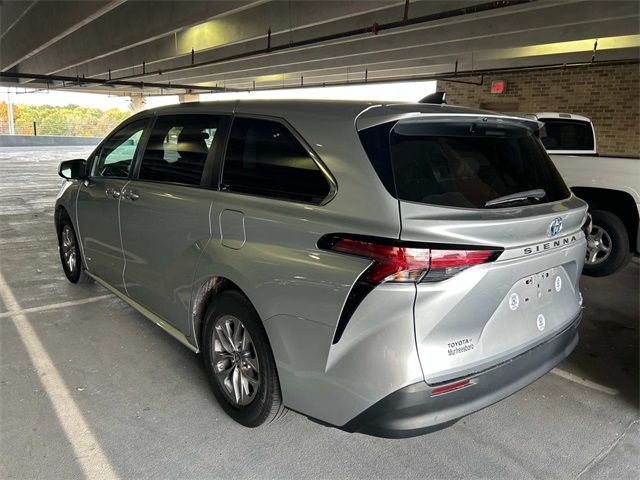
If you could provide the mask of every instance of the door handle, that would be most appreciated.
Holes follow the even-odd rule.
[[[105,191],[106,196],[109,197],[116,199],[118,199],[120,196],[120,191],[116,189],[112,188],[106,188]]]
[[[140,198],[140,195],[132,190],[126,189],[125,191],[124,189],[123,196],[126,198],[132,201],[135,201]]]

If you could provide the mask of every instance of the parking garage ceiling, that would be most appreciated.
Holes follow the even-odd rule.
[[[3,86],[109,92],[113,94],[152,93],[254,89],[450,77],[497,70],[595,62],[639,61],[640,56],[640,5],[637,1],[549,0],[525,1],[414,0],[408,1],[162,1],[105,0],[99,1],[4,1],[0,1],[0,82]]]

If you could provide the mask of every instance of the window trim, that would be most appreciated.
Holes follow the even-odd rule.
[[[246,113],[235,114],[235,112],[232,116],[227,133],[223,150],[219,171],[217,189],[220,191],[232,194],[249,196],[300,204],[308,205],[323,206],[329,203],[336,196],[338,189],[338,185],[333,175],[321,159],[308,143],[286,119],[277,116]],[[246,192],[240,192],[231,190],[223,184],[224,167],[225,167],[228,145],[234,122],[236,118],[245,118],[270,121],[279,123],[293,135],[319,169],[329,186],[329,191],[325,197],[319,202],[311,202],[279,197],[271,195]]]
[[[221,163],[228,139],[230,129],[232,114],[216,112],[212,113],[200,112],[189,112],[185,113],[168,113],[154,114],[148,128],[148,132],[146,135],[144,148],[137,159],[130,177],[132,181],[148,183],[163,184],[202,189],[217,190],[218,186],[214,182],[221,169]],[[218,117],[220,121],[219,127],[221,139],[221,145],[218,150],[211,148],[208,153],[205,163],[201,180],[199,185],[177,182],[172,182],[149,179],[143,179],[139,178],[141,166],[149,139],[157,122],[161,119],[168,118],[184,117],[201,116]],[[211,173],[209,177],[205,174],[208,170]]]
[[[123,122],[115,128],[103,139],[89,156],[92,162],[87,162],[87,169],[86,171],[88,180],[105,179],[130,180],[138,162],[139,158],[144,150],[140,149],[143,145],[145,149],[150,131],[149,127],[154,116],[147,116],[137,117],[133,116]],[[144,121],[145,123],[140,140],[137,145],[127,177],[104,176],[98,175],[90,175],[94,163],[99,156],[105,143],[122,130],[134,123]]]

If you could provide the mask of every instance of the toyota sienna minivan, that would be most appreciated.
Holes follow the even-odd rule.
[[[243,426],[254,427],[274,420],[290,408],[330,426],[382,436],[411,436],[440,428],[504,398],[536,380],[568,356],[577,343],[582,299],[578,284],[585,256],[585,231],[589,226],[586,204],[569,192],[538,139],[538,121],[443,105],[320,101],[244,101],[184,104],[138,113],[116,128],[87,159],[62,162],[59,172],[66,180],[56,202],[55,221],[63,270],[71,283],[91,278],[130,304],[193,351],[200,352],[215,396],[224,410]]]

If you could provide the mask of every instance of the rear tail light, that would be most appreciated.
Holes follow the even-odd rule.
[[[343,234],[324,235],[318,242],[318,248],[370,259],[371,264],[361,275],[352,287],[344,305],[334,333],[333,344],[338,343],[351,317],[364,298],[380,283],[404,283],[437,282],[448,278],[471,266],[495,261],[503,250],[499,248],[473,247],[461,246],[438,248],[434,245],[372,237]]]
[[[468,249],[464,247],[443,249],[411,242],[403,242],[384,239],[373,239],[339,235],[324,237],[319,243],[319,247],[339,252],[367,258],[373,261],[372,265],[363,275],[363,280],[375,285],[390,282],[400,283],[415,282],[431,282],[444,280],[471,266],[494,261],[501,253],[501,249]]]
[[[339,238],[333,245],[331,249],[338,252],[369,258],[375,262],[366,273],[366,280],[375,284],[386,282],[413,282],[420,281],[429,267],[429,249],[409,248],[391,245],[387,245],[349,238]]]

